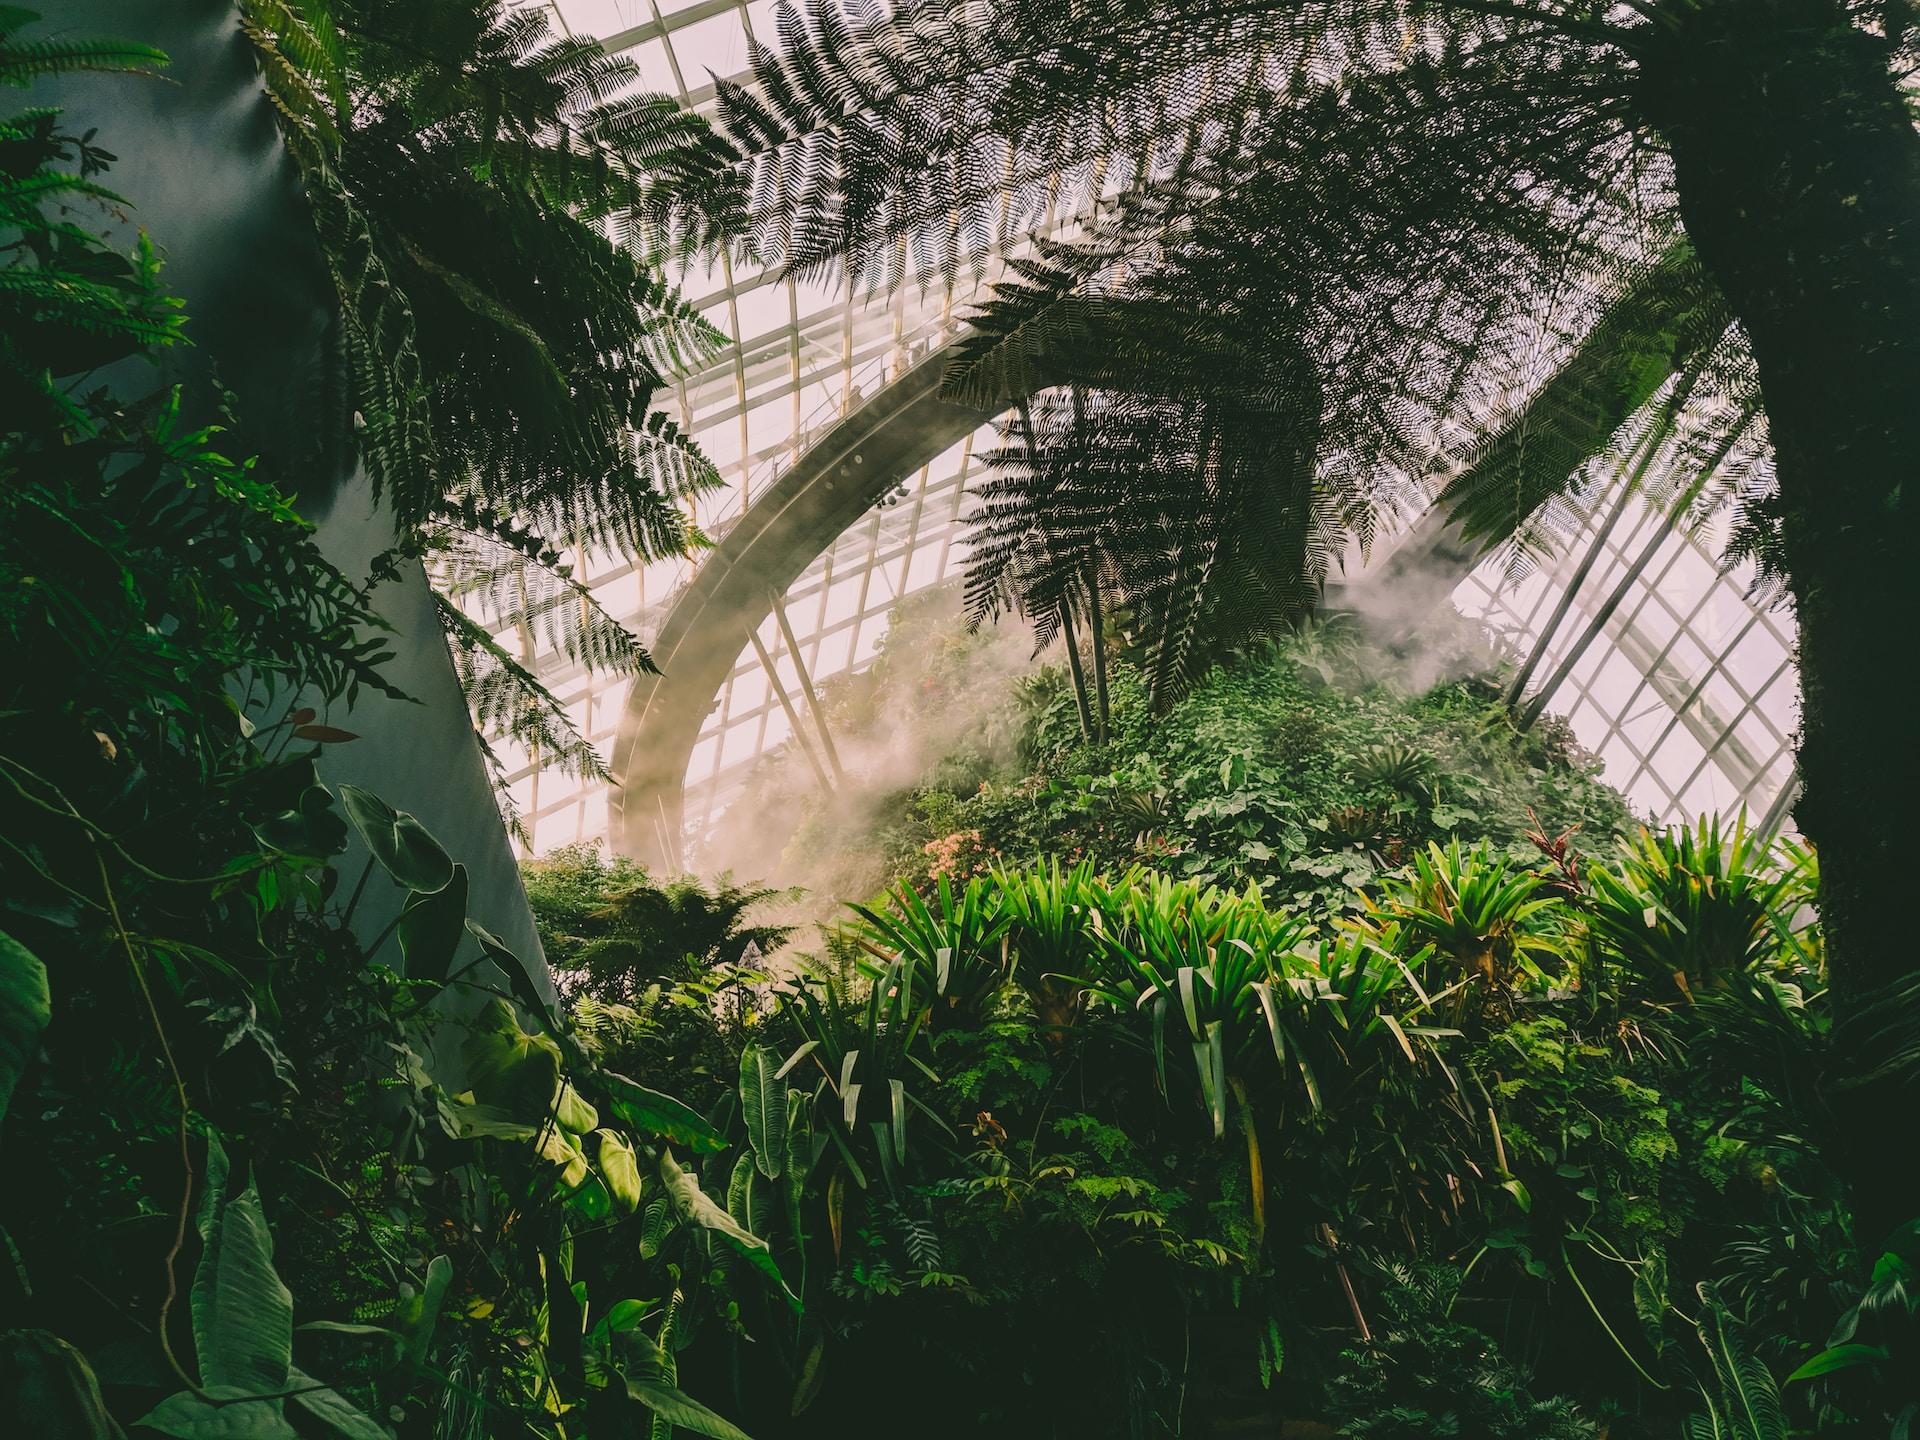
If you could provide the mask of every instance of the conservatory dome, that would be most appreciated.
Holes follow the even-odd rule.
[[[610,612],[652,644],[665,678],[596,676],[524,631],[499,633],[562,701],[579,730],[610,758],[619,787],[570,777],[505,741],[498,747],[536,854],[570,842],[605,840],[622,850],[696,865],[701,842],[755,760],[814,727],[807,688],[873,663],[897,601],[957,577],[965,560],[968,498],[995,438],[994,415],[928,410],[941,355],[994,275],[998,255],[955,285],[905,283],[872,295],[723,258],[681,277],[685,293],[730,341],[710,362],[677,377],[658,402],[695,436],[726,482],[697,503],[697,519],[717,547],[691,558],[637,565],[622,557],[581,552],[575,566]],[[1723,564],[1724,516],[1682,533],[1657,506],[1631,496],[1575,518],[1544,562],[1521,570],[1497,557],[1460,567],[1451,598],[1463,615],[1483,622],[1522,670],[1528,700],[1561,715],[1636,809],[1660,821],[1741,809],[1773,826],[1784,822],[1798,789],[1791,754],[1797,702],[1791,615],[1758,599],[1751,566]],[[712,112],[716,78],[747,78],[752,44],[777,45],[772,0],[549,0],[563,27],[635,62],[639,87]],[[1072,224],[1043,201],[1025,224],[1004,205],[1001,248],[1016,249],[1038,229]],[[697,594],[700,570],[718,564],[732,569],[713,589],[751,598],[744,613]],[[686,634],[682,665],[659,645]],[[817,510],[795,527],[794,496]],[[1376,564],[1401,542],[1388,536],[1372,558]],[[774,605],[766,577],[787,581]],[[689,678],[687,655],[711,672]]]

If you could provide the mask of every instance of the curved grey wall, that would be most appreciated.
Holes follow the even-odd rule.
[[[108,75],[69,75],[33,88],[29,103],[62,105],[76,129],[98,128],[97,142],[120,158],[104,180],[133,205],[122,241],[130,248],[136,226],[147,230],[166,257],[165,283],[186,301],[192,347],[169,363],[204,396],[213,373],[236,394],[241,425],[235,449],[260,455],[285,484],[290,476],[324,553],[349,576],[363,577],[370,557],[392,544],[392,519],[375,501],[365,471],[314,473],[312,439],[330,419],[317,388],[321,342],[332,322],[333,298],[294,173],[230,0],[66,0],[32,34],[113,35],[159,45],[173,59],[164,80]],[[470,872],[471,913],[526,959],[538,985],[548,984],[514,856],[494,804],[484,761],[438,623],[425,575],[412,564],[374,596],[377,608],[393,629],[389,679],[417,703],[364,694],[350,712],[337,703],[327,718],[362,737],[322,752],[323,777],[360,786],[417,815]],[[373,934],[397,911],[400,894],[370,892],[358,922]]]
[[[661,674],[639,677],[632,687],[611,759],[618,787],[611,796],[609,817],[613,846],[657,869],[673,868],[662,834],[677,836],[683,821],[685,772],[699,732],[750,633],[770,614],[774,595],[783,595],[818,555],[903,478],[997,413],[944,399],[940,391],[952,344],[931,353],[827,432],[770,486],[703,561],[694,578],[678,595],[651,649]]]

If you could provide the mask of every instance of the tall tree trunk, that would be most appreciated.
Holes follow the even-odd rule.
[[[1687,233],[1751,339],[1778,461],[1780,543],[1799,622],[1803,703],[1799,761],[1806,790],[1794,816],[1819,849],[1829,961],[1839,1020],[1831,1087],[1843,1164],[1855,1187],[1862,1242],[1870,1245],[1920,1208],[1920,1145],[1915,1138],[1915,1082],[1895,1065],[1885,1021],[1912,1034],[1920,1014],[1884,1003],[1920,969],[1910,902],[1917,855],[1910,836],[1920,809],[1920,731],[1914,626],[1920,622],[1920,548],[1915,547],[1920,463],[1920,138],[1890,72],[1891,47],[1851,25],[1837,0],[1725,0],[1675,12],[1678,26],[1652,40],[1643,61],[1644,105],[1671,147]]]
[[[1077,642],[1076,630],[1068,604],[1064,600],[1059,604],[1058,614],[1067,657],[1082,738],[1091,742],[1094,734],[1085,675]]]
[[[1104,619],[1099,586],[1098,561],[1094,560],[1087,565],[1086,584],[1088,599],[1088,618],[1097,710],[1095,739],[1097,744],[1106,744],[1110,733],[1110,702],[1104,641]]]

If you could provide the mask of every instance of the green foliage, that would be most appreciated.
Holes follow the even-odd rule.
[[[1816,1392],[1815,1413],[1822,1424],[1837,1429],[1855,1424],[1866,1430],[1884,1424],[1896,1435],[1920,1418],[1920,1399],[1914,1396],[1910,1368],[1920,1349],[1920,1225],[1920,1220],[1900,1227],[1873,1261],[1870,1272],[1834,1325],[1825,1345],[1784,1378],[1787,1386],[1806,1384]]]
[[[1494,855],[1486,842],[1464,853],[1457,836],[1445,849],[1431,842],[1424,853],[1415,853],[1405,875],[1382,878],[1382,898],[1373,913],[1417,943],[1426,941],[1447,957],[1457,973],[1454,1015],[1462,1019],[1473,1009],[1506,1005],[1517,982],[1540,982],[1563,951],[1541,920],[1558,906],[1545,877],[1514,865],[1510,858]]]
[[[796,766],[762,771],[741,808],[769,830],[784,817],[795,830],[780,860],[723,828],[716,852],[829,894],[863,896],[903,879],[917,886],[947,873],[957,885],[996,866],[1087,860],[1112,871],[1141,863],[1233,890],[1255,881],[1270,902],[1351,906],[1354,889],[1436,844],[1483,838],[1491,843],[1484,866],[1531,865],[1540,855],[1531,833],[1573,831],[1590,851],[1632,827],[1628,810],[1557,721],[1516,732],[1501,704],[1482,645],[1469,629],[1424,631],[1409,651],[1368,640],[1348,621],[1315,624],[1214,669],[1163,718],[1149,714],[1146,674],[1117,648],[1110,669],[1113,726],[1107,744],[1088,744],[1058,670],[1016,686],[999,679],[998,640],[966,639],[931,606],[895,617],[907,655],[859,685],[833,716],[850,752],[865,743],[929,754],[919,783],[877,786],[860,803],[822,800]],[[982,748],[980,737],[1011,732],[1023,743]],[[1469,678],[1430,683],[1451,670]]]
[[[1701,1311],[1697,1324],[1698,1339],[1706,1354],[1706,1363],[1697,1382],[1707,1414],[1689,1418],[1685,1431],[1688,1440],[1784,1440],[1792,1433],[1776,1383],[1765,1365],[1747,1352],[1733,1318],[1711,1285],[1703,1284],[1699,1289]]]
[[[363,791],[318,783],[317,748],[356,740],[324,713],[384,680],[385,632],[358,589],[321,557],[285,492],[308,477],[272,474],[221,449],[220,430],[184,421],[207,397],[138,392],[137,368],[117,392],[94,387],[82,372],[176,342],[181,321],[148,248],[116,258],[77,219],[106,193],[67,182],[62,163],[95,174],[106,153],[63,134],[52,111],[1,124],[9,236],[35,235],[2,254],[8,404],[0,440],[0,849],[0,1087],[9,1156],[0,1202],[10,1262],[3,1271],[8,1411],[33,1433],[312,1436],[373,1440],[492,1428],[558,1437],[667,1415],[734,1435],[617,1335],[683,1315],[682,1348],[717,1314],[735,1325],[741,1299],[786,1313],[784,1284],[763,1243],[736,1277],[697,1225],[657,1216],[669,1143],[718,1151],[728,1142],[684,1102],[605,1069],[506,946],[467,917],[466,870],[417,820]],[[22,12],[0,10],[0,56],[9,79],[71,61],[136,62],[138,48],[19,44]],[[365,920],[369,885],[400,914],[384,931]],[[352,833],[368,856],[348,885],[338,868]]]
[[[1755,971],[1779,964],[1783,954],[1801,950],[1795,903],[1810,890],[1811,852],[1784,849],[1748,833],[1743,819],[1725,833],[1718,818],[1703,818],[1695,825],[1657,834],[1644,831],[1623,845],[1619,867],[1594,866],[1591,875],[1595,938],[1644,985],[1675,987],[1683,996],[1752,982]],[[1795,957],[1817,967],[1819,955],[1803,952]]]
[[[723,338],[677,293],[642,237],[660,140],[683,126],[670,107],[620,94],[639,76],[631,60],[608,56],[591,40],[552,35],[547,15],[486,0],[443,0],[401,8],[358,0],[248,0],[241,8],[290,152],[299,163],[339,303],[344,354],[337,358],[359,422],[354,443],[402,524],[402,552],[423,555],[442,596],[441,618],[471,704],[488,735],[511,738],[569,773],[606,779],[605,763],[530,669],[537,641],[592,669],[627,676],[653,668],[644,646],[574,575],[574,558],[591,546],[637,561],[685,553],[705,542],[683,506],[719,481],[708,460],[652,400],[678,368],[710,356]]]
[[[119,197],[96,180],[114,158],[86,135],[66,133],[57,110],[36,108],[0,117],[0,233],[5,236],[7,259],[0,271],[0,408],[24,431],[79,421],[77,402],[51,382],[148,350],[174,344],[180,335],[179,306],[158,283],[158,260],[144,236],[136,254],[124,257],[108,250],[75,214],[120,203]],[[26,88],[38,77],[83,70],[152,74],[167,63],[165,54],[133,42],[82,37],[32,38],[27,34],[41,18],[35,11],[9,5],[0,10],[0,85]]]
[[[935,1025],[949,1016],[960,1021],[977,1020],[1006,982],[1008,947],[1000,942],[1011,921],[997,889],[977,878],[966,883],[957,896],[949,877],[941,874],[934,883],[932,904],[904,883],[888,894],[878,907],[853,905],[857,920],[847,937],[880,962],[880,967],[863,965],[877,989],[894,992],[899,1009],[906,1014],[926,1013]]]
[[[742,964],[751,954],[774,951],[786,942],[790,929],[778,924],[748,924],[748,913],[777,897],[777,892],[720,881],[710,886],[688,876],[657,885],[642,868],[626,857],[610,858],[593,846],[558,849],[524,868],[523,874],[548,963],[563,979],[577,975],[596,997],[630,1002],[653,981],[680,973],[685,963],[704,975]]]
[[[1310,612],[1332,559],[1429,497],[1407,477],[1448,474],[1441,498],[1478,542],[1505,543],[1522,569],[1589,516],[1602,489],[1638,488],[1694,518],[1733,502],[1764,532],[1772,477],[1751,357],[1712,278],[1678,234],[1665,128],[1639,87],[1643,18],[1575,17],[1549,6],[1446,5],[1412,19],[1361,3],[1302,13],[1261,5],[1220,10],[1107,0],[1068,13],[1034,0],[864,10],[782,0],[779,45],[754,54],[752,83],[719,87],[716,132],[679,148],[726,201],[708,213],[747,212],[746,245],[764,259],[810,274],[843,266],[850,288],[942,281],[1010,255],[946,379],[952,395],[1019,409],[991,463],[968,571],[980,611],[1013,601],[1038,621],[1087,612],[1097,587],[1123,598],[1152,657],[1148,692],[1159,709],[1221,652]]]
[[[1302,905],[1137,869],[1116,876],[1052,861],[856,908],[866,949],[774,991],[750,1021],[709,1009],[736,1063],[710,1062],[724,1147],[702,1168],[735,1224],[773,1242],[807,1317],[831,1337],[773,1361],[772,1388],[821,1386],[805,1412],[827,1428],[850,1403],[912,1405],[916,1377],[938,1376],[971,1398],[927,1425],[937,1434],[1011,1425],[1021,1433],[1173,1433],[1253,1412],[1328,1415],[1358,1434],[1592,1434],[1640,1383],[1659,1396],[1633,1435],[1671,1433],[1684,1419],[1682,1287],[1733,1269],[1733,1246],[1808,1213],[1812,1198],[1789,1187],[1821,1167],[1793,1155],[1819,1127],[1820,1099],[1780,1058],[1820,1044],[1819,1008],[1681,1007],[1583,942],[1596,901],[1547,852],[1534,872],[1491,847],[1460,844],[1379,879],[1350,905]],[[1806,983],[1816,936],[1785,928],[1770,966],[1776,999]],[[1500,1002],[1459,1011],[1457,997],[1487,990],[1471,961],[1499,941]],[[939,1004],[944,973],[973,975],[962,1006]],[[1523,1378],[1530,1367],[1579,1400],[1540,1398]],[[1444,1254],[1473,1256],[1464,1273],[1417,1269]],[[1814,1231],[1811,1237],[1830,1276],[1848,1262]],[[1838,1314],[1839,1291],[1822,1290],[1806,1317]],[[1358,1350],[1348,1337],[1358,1315],[1379,1326]],[[1784,855],[1766,881],[1797,872],[1802,860]],[[1472,1307],[1480,1329],[1449,1318],[1455,1304]],[[1784,884],[1779,903],[1797,909],[1806,891]]]
[[[1356,1440],[1420,1440],[1441,1436],[1496,1440],[1591,1440],[1604,1432],[1563,1398],[1535,1398],[1524,1375],[1486,1336],[1451,1318],[1460,1291],[1459,1273],[1440,1266],[1397,1267],[1386,1276],[1380,1331],[1368,1345],[1345,1353],[1346,1367],[1330,1386],[1330,1398],[1343,1435]]]

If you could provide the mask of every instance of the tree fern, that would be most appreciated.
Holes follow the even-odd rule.
[[[40,13],[22,6],[0,5],[0,84],[21,89],[46,76],[83,71],[158,74],[168,61],[164,52],[132,40],[91,37],[63,37],[59,39],[22,38],[25,31],[43,18]]]
[[[1687,1440],[1789,1440],[1791,1433],[1777,1385],[1765,1365],[1746,1351],[1732,1317],[1712,1286],[1704,1283],[1697,1287],[1702,1308],[1695,1327],[1707,1357],[1707,1369],[1695,1376],[1707,1413],[1690,1417],[1686,1423]]]
[[[589,594],[557,557],[583,547],[642,562],[703,544],[686,502],[719,479],[694,442],[652,403],[669,374],[710,356],[722,338],[668,281],[646,233],[659,227],[656,161],[691,142],[685,119],[622,97],[638,71],[586,40],[553,37],[545,11],[472,0],[394,7],[353,0],[245,0],[242,18],[305,185],[339,302],[341,358],[357,422],[357,449],[402,526],[401,551],[423,556],[443,593],[473,602],[486,625],[442,614],[469,700],[488,735],[519,741],[541,762],[604,780],[605,766],[532,673],[485,626],[540,636],[570,659],[596,670],[629,675],[649,663],[636,638]]]
[[[982,7],[910,0],[885,14],[832,0],[780,0],[776,49],[755,49],[750,84],[720,86],[718,134],[684,146],[676,161],[712,196],[752,216],[743,242],[764,260],[811,272],[842,266],[853,287],[947,280],[997,247],[1010,259],[948,376],[949,393],[981,404],[1028,399],[1041,434],[1008,433],[978,512],[971,586],[976,615],[1015,602],[1044,618],[1095,550],[1130,596],[1171,679],[1214,646],[1245,641],[1312,601],[1327,565],[1439,496],[1472,538],[1523,570],[1590,516],[1598,494],[1627,473],[1617,449],[1646,433],[1648,408],[1684,392],[1641,488],[1690,521],[1734,502],[1743,549],[1767,556],[1772,469],[1743,336],[1675,227],[1666,157],[1636,140],[1629,115],[1638,37],[1551,4],[1420,9],[1366,0],[1311,10],[1260,0],[1197,8],[1161,0],[1001,1]],[[1310,446],[1310,484],[1293,481],[1297,455],[1237,452],[1249,395],[1274,370],[1293,375],[1289,434]],[[1107,456],[1068,463],[1060,406],[1038,396],[1070,381],[1084,386],[1095,418],[1078,443]],[[1189,477],[1174,514],[1201,503],[1206,517],[1153,529],[1146,465]],[[1104,516],[1049,514],[1040,546],[1039,506],[1074,508],[1098,487],[1141,490]],[[1025,244],[1029,228],[1078,213],[1069,242]],[[1217,545],[1253,525],[1261,544],[1237,557]],[[1204,409],[1219,411],[1202,461],[1195,444]],[[1202,577],[1218,594],[1173,594]]]

